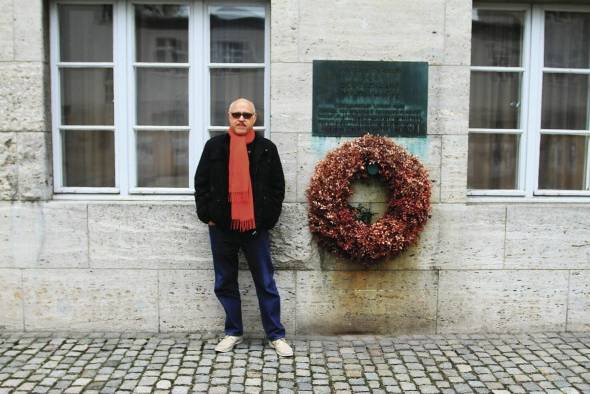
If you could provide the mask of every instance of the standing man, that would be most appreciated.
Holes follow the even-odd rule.
[[[240,295],[238,284],[238,251],[242,248],[255,284],[264,329],[267,337],[279,356],[293,356],[293,350],[285,340],[285,330],[280,320],[280,298],[273,276],[274,270],[270,255],[268,230],[274,227],[280,215],[285,187],[283,171],[276,146],[269,140],[256,134],[253,129],[256,119],[254,103],[241,97],[229,106],[228,115],[229,129],[226,134],[211,138],[205,145],[195,176],[195,200],[199,219],[209,225],[209,230],[215,275],[214,291],[225,311],[225,336],[214,349],[219,352],[227,352],[243,340],[243,330]]]

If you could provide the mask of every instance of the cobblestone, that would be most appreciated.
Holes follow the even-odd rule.
[[[455,335],[394,337],[380,336],[346,336],[299,338],[292,339],[295,357],[282,359],[261,338],[248,338],[230,353],[216,354],[214,349],[217,339],[211,334],[83,333],[0,332],[0,394],[39,393],[86,393],[90,394],[127,393],[259,393],[263,392],[294,393],[392,393],[411,392],[434,393],[552,393],[590,393],[590,333],[548,333],[513,335]]]

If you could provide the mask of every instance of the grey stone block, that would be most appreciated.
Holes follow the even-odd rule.
[[[466,201],[467,187],[467,158],[468,138],[467,133],[463,135],[443,135],[442,142],[441,177],[441,202],[461,202]]]
[[[44,85],[45,67],[42,63],[33,63],[27,62],[11,63],[0,63],[0,73],[3,77],[0,87],[0,131],[45,131],[49,129],[46,116]]]
[[[14,9],[13,0],[0,0],[0,9],[2,9],[2,13],[0,13],[0,61],[12,61],[14,58],[14,34],[13,27]]]
[[[293,204],[283,204],[283,209],[278,223],[271,233],[271,253],[276,268],[281,269],[297,270],[304,269],[313,269],[318,262],[314,257],[311,245],[311,235],[308,229],[307,210],[305,204],[295,203]]]
[[[31,132],[21,132],[16,133],[17,145],[18,183],[18,198],[21,200],[47,200],[51,195],[51,189],[50,150],[51,145],[49,133]]]
[[[88,247],[86,209],[85,203],[69,202],[52,202],[48,203],[10,203],[0,204],[0,266],[29,268],[36,267],[60,268],[71,267],[86,267],[88,263]]]
[[[392,335],[411,333],[416,334],[430,334],[435,332],[437,280],[437,273],[429,271],[401,271],[397,272],[353,271],[333,271],[329,272],[301,271],[297,273],[297,332],[301,334],[340,334],[385,333]]]
[[[497,271],[441,271],[439,288],[438,333],[467,332],[531,332],[547,330],[565,330],[568,284],[568,272],[556,270],[499,270]]]
[[[90,263],[92,267],[167,269],[172,268],[206,268],[211,260],[211,255],[207,225],[199,221],[195,212],[194,203],[129,203],[121,202],[116,204],[106,203],[97,203],[89,204],[88,222],[90,242]]]
[[[271,7],[272,12],[271,25],[271,46],[270,50],[271,56],[271,62],[298,62],[299,6],[298,0],[271,0]]]
[[[428,109],[428,134],[466,134],[468,131],[469,113],[470,77],[470,68],[467,66],[431,66],[429,68]]]
[[[213,291],[214,279],[214,270],[191,271],[181,270],[161,270],[159,274],[159,289],[160,327],[162,331],[213,330],[223,331],[225,315],[222,308]],[[260,319],[260,314],[255,289],[250,272],[241,270],[238,277],[242,302],[242,310],[245,335],[264,336]],[[289,334],[295,332],[295,271],[276,271],[275,278],[281,298],[282,322]]]
[[[506,268],[525,268],[586,269],[590,268],[590,226],[588,226],[588,216],[590,212],[590,205],[580,205],[575,207],[559,205],[551,206],[519,206],[508,206],[507,217],[506,240]]]
[[[5,330],[16,330],[20,331],[24,330],[23,321],[23,303],[22,278],[21,270],[13,269],[0,269],[0,309],[2,313],[0,313],[0,329]]]
[[[472,13],[472,3],[461,0],[446,0],[445,15],[445,47],[444,64],[470,65],[471,59],[471,35]]]
[[[571,271],[569,281],[569,290],[567,322],[567,331],[590,331],[590,271],[586,270],[582,271]]]
[[[15,60],[20,61],[45,61],[44,50],[43,9],[44,2],[36,0],[19,0],[15,2],[14,13],[14,52]]]
[[[297,188],[297,135],[290,133],[282,133],[272,132],[271,139],[276,145],[281,159],[285,180],[285,199],[284,201],[288,203],[296,201]]]
[[[299,33],[299,61],[310,62],[315,59],[380,60],[403,60],[424,61],[440,64],[443,60],[444,50],[445,0],[419,1],[401,0],[378,2],[367,0],[340,2],[330,6],[318,7],[317,2],[310,0],[299,1],[300,14]]]
[[[25,330],[54,330],[66,328],[77,331],[158,331],[157,296],[157,270],[84,270],[80,269],[38,270],[24,270],[23,286],[25,297]]]
[[[15,133],[6,132],[4,133],[0,133],[0,200],[13,200],[17,198],[18,170],[16,140]]]
[[[312,107],[312,63],[271,63],[272,68],[270,89],[271,89],[271,125],[273,132],[306,132],[311,131]]]

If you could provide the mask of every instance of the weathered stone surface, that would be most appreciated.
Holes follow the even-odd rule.
[[[437,274],[431,271],[378,272],[372,271],[334,271],[330,272],[300,271],[297,275],[297,332],[309,334],[381,333],[393,335],[411,333],[435,333]]]
[[[310,0],[299,1],[300,14],[299,35],[299,61],[310,62],[315,59],[380,60],[402,60],[427,61],[431,63],[442,63],[444,53],[445,0],[418,1],[404,0],[377,2],[369,0],[347,0],[338,2],[336,6],[318,7],[317,2]]]
[[[471,47],[472,3],[461,0],[446,0],[445,13],[445,47],[444,64],[449,64],[470,65]]]
[[[506,268],[553,268],[558,269],[577,268],[590,269],[590,228],[588,220],[590,213],[590,206],[586,205],[570,206],[557,205],[553,206],[519,206],[508,206],[507,217],[506,240]]]
[[[307,220],[307,208],[305,204],[297,203],[292,204],[283,204],[283,209],[277,226],[272,230],[271,237],[271,252],[274,264],[277,269],[299,270],[300,269],[313,269],[318,266],[319,262],[314,257],[311,246],[311,235],[308,229]]]
[[[45,105],[44,97],[44,65],[40,63],[34,63],[21,62],[17,63],[0,63],[0,73],[2,76],[2,83],[0,83],[0,131],[43,131],[47,130]]]
[[[270,50],[271,56],[271,62],[294,62],[298,61],[298,39],[299,11],[298,0],[271,0],[271,10],[272,14],[271,23],[271,46]]]
[[[14,14],[14,52],[15,60],[20,61],[44,61],[44,55],[43,14],[43,2],[36,0],[20,0],[15,1]]]
[[[0,267],[46,267],[51,268],[86,267],[88,263],[88,246],[86,208],[85,203],[69,202],[52,202],[48,203],[12,203],[0,204]]]
[[[569,331],[590,331],[590,271],[586,270],[581,271],[573,271],[570,273],[569,284],[570,291],[568,300],[567,329]]]
[[[427,137],[428,145],[427,160],[423,162],[423,163],[428,171],[431,182],[432,189],[431,193],[431,203],[436,203],[440,202],[441,178],[441,166],[442,144],[442,137],[431,135]]]
[[[429,66],[429,73],[428,104],[428,134],[466,134],[468,131],[469,113],[469,104],[470,68],[467,66]]]
[[[10,61],[14,59],[14,48],[13,44],[14,40],[13,24],[14,12],[13,0],[0,0],[0,9],[2,9],[2,13],[0,13],[0,61]]]
[[[157,298],[157,270],[103,270],[61,269],[59,270],[25,270],[23,280],[25,299],[25,330],[52,330],[65,328],[77,331],[94,331],[99,330],[122,331],[158,331]]]
[[[17,148],[18,180],[18,196],[19,200],[47,200],[51,195],[50,162],[50,134],[37,132],[16,132]]]
[[[0,200],[14,200],[17,195],[18,173],[16,142],[16,138],[15,133],[5,132],[7,133],[0,133]]]
[[[311,132],[312,106],[312,63],[271,63],[272,68],[270,89],[271,89],[271,125],[273,132]]]
[[[466,200],[467,186],[467,147],[468,141],[467,134],[462,135],[443,135],[442,142],[441,177],[441,202],[462,202]]]
[[[207,226],[198,220],[192,203],[120,203],[114,204],[89,204],[88,222],[90,242],[90,267],[135,268],[195,268],[200,269],[208,267],[211,257],[208,230]]]
[[[271,136],[272,141],[276,144],[281,159],[285,180],[285,202],[296,202],[297,186],[297,135],[289,133],[277,133],[273,132]]]
[[[438,314],[438,333],[467,332],[502,332],[555,330],[560,331],[565,329],[568,285],[568,272],[564,270],[536,270],[532,271],[506,270],[496,271],[440,271]]]
[[[214,270],[187,271],[183,270],[161,270],[159,274],[159,293],[160,327],[161,331],[214,330],[223,331],[225,315],[222,308],[213,291],[214,281]],[[245,335],[264,336],[255,289],[250,272],[241,270],[239,277]],[[295,271],[276,271],[275,278],[281,298],[281,314],[282,322],[289,334],[294,334],[296,321],[295,316]]]
[[[17,330],[21,331],[24,329],[23,322],[23,303],[22,280],[22,275],[21,270],[13,269],[0,269],[0,330]]]

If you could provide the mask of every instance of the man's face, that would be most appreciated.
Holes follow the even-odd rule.
[[[236,134],[242,135],[246,134],[249,129],[252,128],[256,121],[256,116],[254,108],[252,104],[246,101],[240,100],[233,103],[230,108],[228,114],[228,121],[230,126],[234,129]],[[252,116],[246,120],[247,114],[252,114]],[[238,117],[233,116],[238,114]]]

